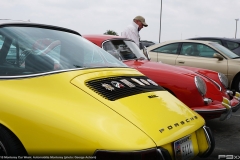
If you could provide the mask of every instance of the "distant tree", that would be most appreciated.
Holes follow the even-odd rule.
[[[116,32],[112,30],[108,30],[103,34],[108,35],[114,35],[118,36],[117,32]]]

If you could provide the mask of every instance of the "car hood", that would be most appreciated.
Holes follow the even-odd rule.
[[[98,72],[87,73],[79,75],[70,82],[77,87],[83,89],[87,93],[92,96],[112,110],[126,119],[138,128],[149,136],[158,146],[163,145],[178,139],[182,137],[192,133],[202,126],[203,126],[205,122],[203,118],[198,114],[190,109],[180,101],[168,92],[163,89],[125,96],[114,100],[110,100],[102,95],[102,92],[98,92],[96,88],[94,89],[88,85],[90,81],[91,82],[97,77],[96,83],[107,84],[111,84],[112,81],[116,81],[115,77],[121,74],[120,78],[124,77],[125,79],[133,77],[137,79],[139,75],[141,79],[146,77],[137,71],[133,71],[121,69],[112,69],[107,70],[102,70]],[[120,90],[116,91],[112,90],[107,90],[103,87],[110,96],[121,94]],[[136,86],[137,89],[140,86]]]
[[[153,62],[145,60],[137,60],[139,61],[133,60],[129,60],[131,61],[124,61],[124,63],[131,67],[139,69],[146,69],[154,71],[161,71],[161,73],[167,72],[168,73],[170,71],[175,74],[191,75],[195,75],[197,74],[189,70],[182,68],[171,65],[165,64],[161,62]]]
[[[237,58],[233,59],[228,59],[228,64],[230,68],[231,66],[234,67],[239,66],[240,62],[240,58]]]
[[[231,61],[233,61],[237,63],[240,63],[240,58],[236,58],[238,59],[231,59]]]
[[[186,70],[190,70],[198,74],[202,74],[200,75],[207,76],[209,78],[210,78],[215,81],[223,87],[221,84],[221,83],[218,77],[218,72],[215,71],[202,68],[191,67],[187,66],[179,66],[177,67],[188,69]]]
[[[220,92],[218,87],[214,84],[207,78],[201,75],[201,74],[205,74],[203,73],[199,74],[192,69],[188,69],[183,67],[177,67],[172,65],[166,64],[159,62],[153,62],[145,60],[137,60],[139,61],[133,60],[129,60],[131,61],[124,61],[125,64],[129,66],[138,70],[156,81],[160,82],[160,86],[162,84],[172,84],[179,85],[179,83],[176,83],[176,79],[180,80],[184,85],[190,87],[190,85],[195,88],[196,88],[193,78],[197,76],[201,77],[205,82],[207,86],[207,93],[206,95],[211,96],[207,94],[209,94],[218,96],[218,99],[222,99],[222,93]],[[175,78],[170,78],[170,77],[174,77]]]

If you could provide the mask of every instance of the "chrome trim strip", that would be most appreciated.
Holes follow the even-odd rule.
[[[200,156],[201,158],[205,158],[209,156],[214,150],[215,146],[215,141],[214,137],[210,128],[204,125],[203,128],[203,130],[206,136],[207,143],[209,144],[209,148],[201,155]]]
[[[166,160],[165,159],[161,151],[162,150],[158,148],[157,150],[159,153],[162,159],[162,160]]]
[[[221,108],[223,109],[214,109],[210,110],[198,109],[194,109],[194,111],[199,112],[206,112],[219,111],[224,111],[228,109],[225,108]]]
[[[131,68],[129,67],[111,67],[103,66],[105,67],[101,67],[87,68],[80,68],[70,69],[60,70],[47,72],[34,74],[25,75],[13,76],[0,76],[0,80],[11,79],[15,79],[26,78],[30,78],[39,76],[52,75],[50,74],[61,73],[71,71],[83,70],[90,69],[94,69],[107,68],[105,69],[112,68]]]
[[[217,82],[210,78],[207,78],[214,83],[214,84],[218,86],[219,90],[222,91],[222,88]]]
[[[0,140],[0,148],[2,148],[2,150],[7,156],[8,154],[4,146]]]
[[[48,75],[56,73],[67,72],[68,71],[83,70],[78,68],[77,69],[73,69],[63,70],[53,71],[41,73],[33,74],[26,75],[12,76],[0,76],[0,80],[3,79],[13,79],[24,78],[28,78],[40,76]]]
[[[212,143],[211,142],[210,138],[206,129],[206,126],[203,126],[203,128],[207,141],[207,142],[209,146],[207,150],[206,149],[205,154],[209,152],[211,148]]]
[[[198,72],[195,72],[201,75],[202,76],[203,76],[214,83],[219,89],[221,91],[222,91],[222,87],[215,81],[209,77]]]

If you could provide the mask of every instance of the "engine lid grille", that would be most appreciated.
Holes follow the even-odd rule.
[[[110,77],[101,79],[93,80],[86,82],[86,85],[90,88],[95,92],[107,99],[111,101],[114,101],[118,99],[138,94],[147,92],[156,91],[160,91],[164,90],[163,88],[147,77],[145,76],[134,76],[130,77],[124,76],[120,76],[122,77]]]

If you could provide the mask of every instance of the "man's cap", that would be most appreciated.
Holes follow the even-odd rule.
[[[142,22],[143,26],[147,27],[149,25],[145,22],[145,18],[141,16],[136,16],[134,19],[134,20],[138,20]]]

